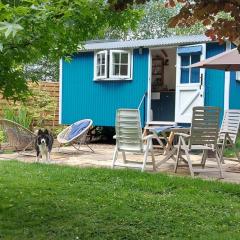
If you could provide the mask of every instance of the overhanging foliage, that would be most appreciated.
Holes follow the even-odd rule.
[[[27,64],[33,64],[44,57],[54,60],[58,59],[68,54],[72,54],[76,52],[79,44],[87,40],[99,38],[104,35],[108,29],[118,29],[122,31],[126,31],[135,27],[142,15],[142,11],[131,8],[133,1],[95,0],[39,0],[17,0],[13,1],[1,0],[0,6],[0,90],[5,98],[10,98],[15,100],[22,99],[28,89],[24,73],[24,66]],[[31,78],[32,81],[37,81],[38,79]],[[139,3],[143,1],[136,1]]]
[[[197,0],[193,1],[189,0],[166,0],[166,6],[175,7],[177,3],[182,3],[181,9],[178,14],[171,19],[169,23],[171,27],[181,26],[190,26],[196,23],[196,22],[200,22],[207,27],[206,34],[208,36],[215,40],[222,42],[225,40],[231,41],[237,44],[240,51],[240,0],[211,0],[213,1],[205,0]]]

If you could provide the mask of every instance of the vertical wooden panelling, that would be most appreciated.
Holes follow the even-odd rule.
[[[208,106],[216,106],[221,108],[221,114],[220,116],[222,120],[224,108],[224,86],[225,76],[224,71],[218,70],[206,69],[205,86],[205,105]],[[220,45],[217,43],[207,43],[206,50],[206,58],[208,58],[216,55],[220,53],[225,51],[226,47],[226,45],[224,44]]]
[[[235,72],[231,72],[230,75],[230,91],[229,108],[232,109],[240,109],[240,81],[237,81],[236,78],[236,74]]]
[[[230,84],[229,101],[229,108],[232,109],[240,109],[240,81],[238,80],[236,80],[236,72],[233,72],[233,70],[230,74]],[[231,47],[232,49],[236,48],[236,45],[232,44],[231,43]]]
[[[36,91],[40,91],[45,92],[51,96],[56,103],[56,108],[55,112],[49,113],[52,117],[53,115],[53,121],[51,120],[44,121],[46,122],[46,126],[55,126],[59,124],[59,83],[57,82],[42,82],[34,83],[30,82],[28,85],[30,89],[34,89]],[[14,103],[10,101],[8,102],[0,96],[0,118],[3,114],[3,110],[7,103],[8,104],[12,104]]]
[[[87,118],[91,118],[93,121],[95,126],[115,126],[115,117],[116,109],[121,108],[137,108],[140,102],[142,97],[147,90],[148,70],[148,49],[144,49],[141,54],[137,49],[133,51],[133,80],[111,81],[93,81],[94,59],[94,52],[80,53],[72,58],[74,59],[70,63],[64,62],[63,65],[62,101],[62,122],[65,124],[70,124],[80,119]],[[142,124],[143,124],[144,119],[143,107],[141,112]]]

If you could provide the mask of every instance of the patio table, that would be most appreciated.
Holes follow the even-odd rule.
[[[169,160],[169,159],[173,159],[175,162],[176,160],[175,156],[174,158],[175,151],[176,153],[176,148],[174,148],[173,143],[175,133],[187,133],[191,130],[190,129],[189,127],[185,127],[174,125],[170,126],[163,126],[159,127],[153,126],[149,126],[145,127],[145,129],[151,132],[154,136],[154,137],[162,148],[163,148],[164,152],[163,155],[166,157],[156,164],[156,167],[158,167]],[[163,142],[164,139],[166,142],[166,146]],[[170,133],[168,138],[167,134]]]

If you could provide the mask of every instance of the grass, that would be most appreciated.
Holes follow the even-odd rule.
[[[224,152],[224,156],[227,157],[232,158],[236,158],[236,155],[232,148],[226,148]],[[236,141],[236,147],[239,152],[240,152],[240,137],[239,135]]]
[[[125,170],[93,169],[89,168],[83,169],[40,164],[26,164],[14,161],[0,161],[0,239],[123,239],[216,239],[240,239],[240,185],[226,184],[220,182],[169,176],[161,174],[142,173],[137,171]]]

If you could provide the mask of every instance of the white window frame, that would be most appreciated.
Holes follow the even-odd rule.
[[[109,76],[110,79],[131,79],[131,75],[132,73],[131,69],[132,63],[131,58],[132,52],[127,50],[110,50],[110,57]],[[127,53],[128,55],[128,66],[127,70],[128,74],[126,75],[113,75],[113,54],[116,53]]]
[[[190,76],[189,78],[189,82],[187,83],[181,83],[181,67],[184,68],[188,68],[188,66],[181,66],[182,59],[180,54],[177,54],[177,65],[176,63],[177,70],[177,74],[176,87],[179,86],[183,87],[186,86],[186,87],[190,85],[191,84],[191,86],[199,86],[200,83],[201,85],[201,81],[198,83],[191,83],[190,81]],[[198,46],[202,46],[202,52],[200,54],[200,61],[205,60],[206,58],[206,45],[205,43],[203,44],[199,44],[187,45],[187,47]],[[204,84],[205,80],[205,70],[204,68],[200,68],[200,77],[201,75],[203,76],[203,80],[202,84]],[[191,74],[190,72],[189,76]]]
[[[236,71],[236,81],[240,81],[240,71]]]
[[[191,72],[192,66],[191,68],[192,62],[192,55],[190,52],[189,57],[189,65],[187,66],[183,66],[181,65],[182,63],[182,59],[181,57],[183,56],[180,56],[181,61],[180,65],[180,75],[181,73],[181,69],[189,69],[188,80],[188,82],[186,83],[181,83],[181,75],[180,78],[180,83],[181,85],[188,84],[199,84],[197,83],[192,83],[191,80],[192,75],[191,77]],[[201,57],[202,53],[200,55],[200,60],[201,62]],[[201,73],[200,71],[199,75],[200,73],[199,77],[200,79]]]
[[[107,50],[102,50],[104,51],[99,51],[94,53],[94,80],[106,79],[107,78],[108,62],[108,54]],[[103,75],[97,76],[97,56],[100,54],[104,54],[105,56],[105,74]]]

